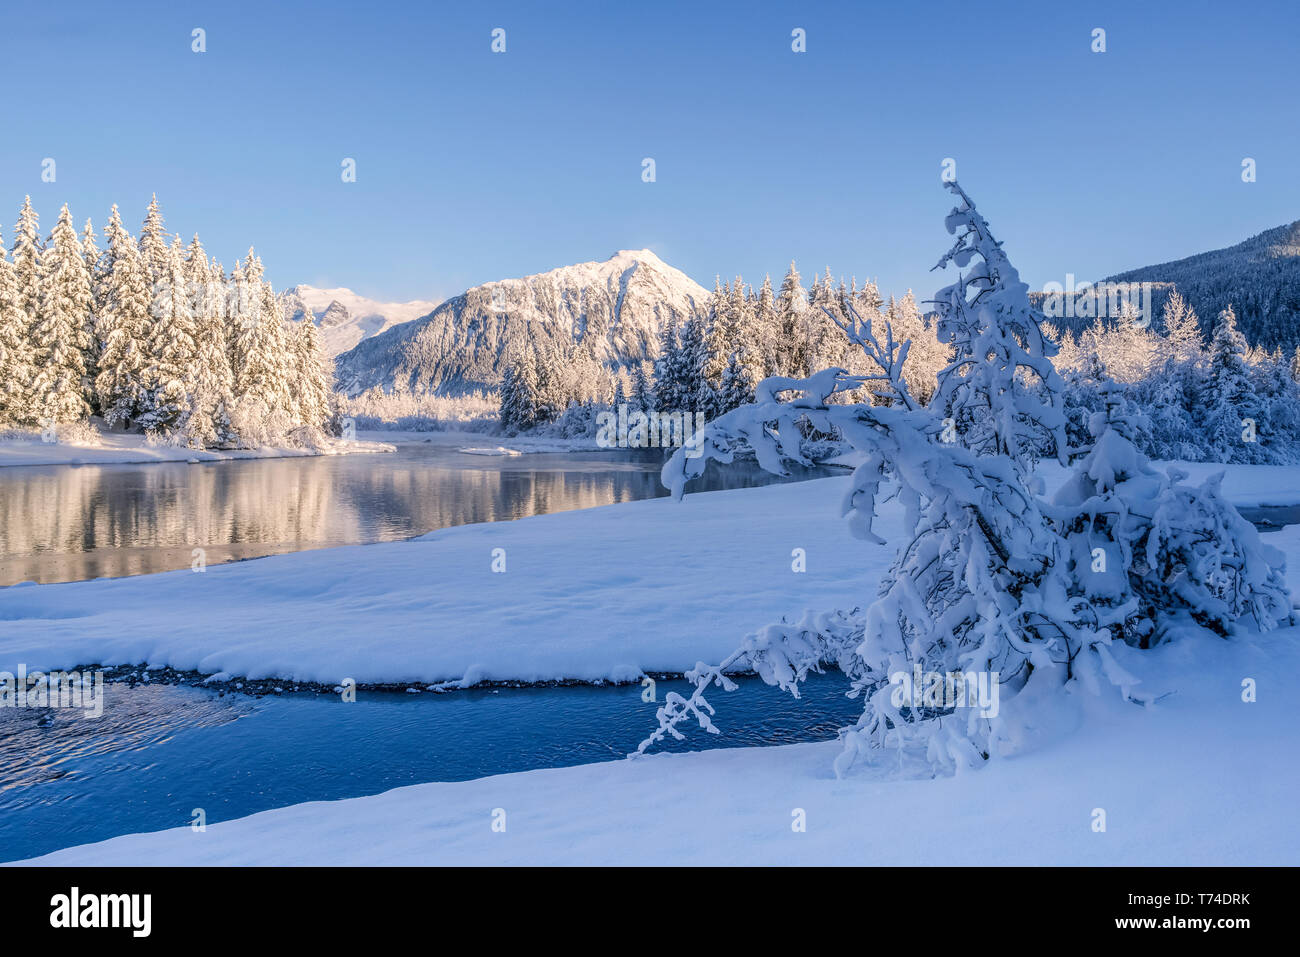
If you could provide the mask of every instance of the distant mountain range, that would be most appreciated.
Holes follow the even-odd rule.
[[[672,316],[682,322],[692,310],[706,308],[707,290],[645,249],[619,251],[605,261],[581,263],[530,276],[484,283],[436,306],[432,302],[379,303],[346,290],[296,286],[282,294],[287,314],[297,318],[309,309],[319,325],[327,351],[336,357],[337,386],[352,395],[378,385],[389,391],[399,382],[415,391],[461,392],[498,386],[511,355],[549,341],[558,347],[584,342],[601,362],[627,364],[655,354],[663,326]],[[1152,308],[1157,319],[1170,292],[1176,287],[1195,309],[1208,336],[1220,311],[1231,302],[1249,342],[1291,351],[1300,343],[1300,223],[1273,228],[1234,246],[1116,274],[1104,282],[1153,284]],[[1052,321],[1077,331],[1092,320],[1078,317]],[[1041,306],[1044,293],[1031,293],[1031,298]]]
[[[303,284],[287,289],[280,297],[286,316],[298,321],[309,310],[320,329],[322,346],[329,356],[335,356],[351,349],[360,342],[399,324],[411,321],[432,312],[438,304],[432,301],[414,301],[402,303],[383,303],[363,297],[346,288],[323,289]]]
[[[645,249],[619,251],[605,261],[580,263],[529,276],[486,283],[442,303],[429,314],[362,338],[354,347],[336,358],[337,387],[353,395],[377,385],[389,391],[399,382],[413,390],[455,393],[499,386],[504,370],[516,350],[530,350],[547,340],[559,347],[581,342],[601,362],[626,364],[655,354],[662,328],[673,316],[682,322],[693,310],[705,308],[708,292],[690,278]]]

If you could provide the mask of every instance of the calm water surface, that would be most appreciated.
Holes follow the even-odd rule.
[[[658,478],[664,455],[660,450],[483,456],[416,441],[399,445],[396,453],[228,461],[216,463],[0,468],[0,587],[23,581],[55,582],[150,573],[191,567],[193,548],[203,546],[208,564],[315,548],[399,540],[456,525],[504,520],[667,495]],[[687,489],[708,490],[766,485],[780,480],[749,462],[711,468]],[[833,474],[829,469],[798,470],[795,479]]]

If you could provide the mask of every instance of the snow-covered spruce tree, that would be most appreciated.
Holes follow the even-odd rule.
[[[140,247],[145,267],[149,270],[150,282],[156,283],[165,281],[169,270],[170,244],[156,194],[151,199],[141,230]]]
[[[92,221],[88,218],[85,223],[80,240],[82,253],[90,283],[91,293],[91,306],[85,318],[83,336],[86,347],[83,357],[85,372],[85,396],[91,408],[98,412],[94,384],[98,371],[98,361],[102,346],[96,331],[97,317],[104,295],[104,268]]]
[[[649,379],[647,375],[644,361],[633,362],[631,374],[631,387],[629,397],[629,403],[633,409],[648,413],[653,409],[653,395]]]
[[[778,333],[776,364],[776,375],[793,376],[807,375],[811,370],[806,367],[806,352],[802,343],[802,314],[808,309],[808,296],[801,284],[801,277],[792,259],[776,298],[776,314]]]
[[[40,236],[39,221],[28,196],[24,201],[15,229],[11,255],[18,298],[18,306],[26,316],[29,331],[36,323],[40,305],[41,292],[40,279],[40,259],[43,247]]]
[[[671,411],[683,408],[681,393],[681,381],[682,357],[677,318],[673,314],[663,326],[659,348],[659,354],[654,363],[654,379],[653,394],[655,411]]]
[[[30,390],[32,371],[32,360],[27,316],[21,306],[15,270],[0,244],[0,429],[34,424]]]
[[[1289,363],[1285,360],[1280,348],[1276,348],[1270,353],[1260,356],[1258,362],[1252,366],[1251,376],[1256,394],[1263,407],[1262,418],[1257,431],[1271,463],[1292,463],[1300,461],[1300,388],[1291,376]]]
[[[270,404],[273,412],[278,412],[282,418],[284,431],[302,422],[299,396],[294,387],[297,373],[297,361],[292,347],[290,331],[284,315],[283,306],[269,282],[264,282],[262,289],[263,300],[262,311],[264,319],[268,324],[268,329],[273,368],[275,376],[274,399]]]
[[[187,284],[185,264],[180,240],[178,236],[168,249],[163,274],[154,282],[149,333],[145,345],[147,360],[144,376],[144,400],[138,423],[148,432],[161,432],[174,428],[188,413],[197,355],[194,318]]]
[[[1181,484],[1185,474],[1173,469],[1165,476],[1154,470],[1136,445],[1149,424],[1124,395],[1124,390],[1098,362],[1091,373],[1105,406],[1090,421],[1093,442],[1049,508],[1067,543],[1067,565],[1099,627],[1137,647],[1147,648],[1165,639],[1171,630],[1189,621],[1224,635],[1240,622],[1253,631],[1268,631],[1290,616],[1290,601],[1281,575],[1281,555],[1262,543],[1258,532],[1220,495],[1218,475],[1197,489]]]
[[[144,374],[147,358],[145,345],[151,324],[151,284],[139,247],[123,226],[117,206],[114,205],[105,233],[107,246],[104,256],[103,294],[96,321],[96,337],[102,344],[94,386],[100,411],[109,425],[132,422],[144,407]]]
[[[89,345],[86,335],[86,318],[92,307],[91,286],[79,240],[66,204],[40,258],[40,298],[36,320],[31,332],[33,352],[32,403],[41,422],[70,423],[87,418],[91,411],[84,397],[85,355]]]
[[[1220,313],[1209,348],[1207,371],[1199,404],[1205,431],[1217,460],[1223,462],[1258,462],[1264,460],[1259,441],[1262,406],[1254,391],[1246,361],[1247,345],[1245,338],[1238,329],[1234,310],[1230,306]]]
[[[729,355],[734,346],[737,331],[735,305],[732,299],[732,287],[721,283],[720,278],[715,277],[715,286],[705,310],[700,346],[701,354],[701,378],[709,385],[716,387],[720,382],[722,373]]]
[[[981,455],[1007,456],[1023,478],[1039,453],[1066,462],[1067,449],[1060,400],[1063,384],[1051,361],[1057,347],[1046,339],[1040,325],[1041,317],[1029,304],[1027,288],[988,229],[987,223],[954,182],[947,185],[963,200],[948,216],[945,224],[950,234],[960,231],[957,241],[934,268],[971,266],[970,272],[936,294],[937,336],[954,350],[953,360],[939,372],[934,404],[949,423],[959,443]]]
[[[177,423],[177,430],[192,448],[209,448],[227,444],[234,439],[229,413],[232,397],[233,379],[229,364],[225,321],[222,311],[224,291],[196,235],[190,245],[185,261],[186,292],[194,329],[196,355],[193,372],[189,380],[189,399],[187,408]]]
[[[316,324],[310,316],[305,316],[300,322],[290,323],[298,399],[299,416],[303,425],[320,429],[331,419],[332,374],[328,361],[321,350]]]
[[[764,280],[756,297],[751,305],[751,311],[754,321],[754,333],[752,342],[759,364],[753,371],[754,382],[771,375],[782,374],[777,367],[778,344],[780,340],[779,318],[776,311],[775,296],[769,274],[765,276]]]
[[[517,354],[507,367],[504,375],[500,398],[500,421],[502,429],[507,435],[514,435],[533,427],[536,422],[536,384],[535,367],[528,357]]]
[[[1204,340],[1200,328],[1200,321],[1195,311],[1175,289],[1166,301],[1162,311],[1162,323],[1164,330],[1163,346],[1177,362],[1196,365],[1204,360]]]
[[[1157,362],[1148,381],[1138,384],[1132,395],[1148,412],[1151,423],[1152,444],[1149,451],[1158,458],[1195,460],[1204,456],[1204,450],[1199,428],[1194,421],[1194,404],[1200,392],[1205,363],[1205,345],[1196,313],[1175,290],[1166,301],[1162,313],[1163,336],[1158,339]]]
[[[756,384],[753,373],[754,363],[751,358],[752,352],[742,343],[731,354],[721,376],[721,381],[716,394],[716,400],[719,412],[726,412],[752,402],[754,398],[754,388]]]
[[[546,425],[558,419],[568,407],[570,399],[569,385],[565,367],[555,346],[550,340],[537,343],[530,356],[536,385],[534,406],[535,424]]]
[[[938,294],[940,331],[956,353],[929,409],[912,397],[902,373],[909,348],[851,315],[843,329],[881,372],[856,378],[835,367],[803,379],[773,377],[758,385],[756,402],[717,418],[664,466],[663,479],[675,496],[713,460],[730,461],[737,448],[751,448],[764,468],[781,473],[786,461],[801,461],[800,423],[841,434],[867,458],[856,470],[842,507],[855,535],[875,542],[876,507],[886,489],[904,508],[904,539],[866,611],[809,613],[797,622],[771,625],[745,637],[737,651],[714,667],[701,662],[687,675],[696,685],[689,699],[672,692],[659,710],[659,728],[637,748],[640,754],[691,718],[716,733],[705,692],[711,684],[734,688],[725,670],[747,665],[766,681],[794,693],[807,674],[832,663],[848,673],[865,701],[861,719],[841,732],[845,747],[835,771],[885,747],[915,750],[939,770],[973,765],[1015,746],[1020,727],[1075,681],[1092,690],[1111,683],[1134,701],[1144,698],[1110,652],[1117,640],[1150,641],[1153,633],[1131,628],[1127,586],[1167,617],[1264,630],[1289,617],[1290,605],[1269,550],[1211,486],[1192,491],[1155,481],[1152,522],[1140,557],[1116,548],[1115,574],[1134,573],[1093,606],[1102,589],[1084,580],[1077,550],[1097,531],[1090,508],[1120,515],[1129,478],[1142,472],[1138,460],[1120,461],[1125,427],[1113,412],[1085,475],[1058,504],[1045,503],[1033,469],[1036,454],[1066,455],[1059,382],[1026,289],[968,197],[953,183],[960,202],[946,222],[958,241],[939,263],[971,268]],[[997,683],[1003,706],[997,715],[967,698],[968,677],[983,674]],[[889,401],[878,405],[831,403],[831,395],[861,386],[866,377]],[[902,693],[917,670],[925,677],[924,695]]]
[[[677,390],[680,403],[678,409],[693,412],[702,405],[712,404],[711,391],[704,372],[708,357],[706,338],[708,318],[703,312],[695,311],[688,316],[682,328],[677,366]]]
[[[278,350],[283,337],[275,330],[280,317],[267,307],[272,304],[264,294],[263,268],[251,247],[245,260],[236,267],[230,300],[230,317],[233,337],[231,347],[234,394],[232,421],[242,443],[255,447],[277,440],[276,427],[283,399],[282,360]]]

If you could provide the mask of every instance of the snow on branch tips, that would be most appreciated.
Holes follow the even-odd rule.
[[[809,464],[801,443],[806,428],[841,437],[863,456],[841,505],[854,536],[882,545],[874,523],[885,496],[903,509],[903,535],[889,569],[865,607],[846,612],[808,612],[796,623],[780,622],[753,633],[719,666],[700,665],[687,676],[696,686],[689,699],[673,694],[658,712],[659,726],[635,754],[672,735],[688,717],[715,734],[706,687],[735,688],[724,672],[746,668],[797,697],[799,683],[829,664],[847,673],[865,705],[857,723],[840,731],[846,748],[835,771],[889,747],[921,753],[937,772],[970,766],[1012,750],[1035,709],[1053,707],[1072,682],[1096,692],[1109,684],[1135,703],[1148,701],[1111,651],[1117,641],[1141,649],[1176,637],[1180,627],[1204,627],[1228,636],[1238,630],[1266,631],[1292,619],[1279,556],[1209,483],[1193,490],[1175,473],[1160,477],[1132,443],[1142,423],[1114,389],[1106,413],[1092,417],[1093,444],[1075,464],[1065,487],[1049,503],[1034,468],[1042,456],[1067,461],[1063,384],[1050,358],[1056,353],[1017,273],[970,198],[952,182],[960,201],[945,222],[958,239],[937,266],[955,265],[959,275],[935,296],[937,337],[953,354],[928,405],[915,400],[902,374],[911,341],[898,342],[888,321],[880,332],[853,312],[835,324],[880,374],[859,376],[832,367],[804,378],[770,377],[756,385],[754,401],[714,418],[665,464],[661,479],[677,498],[710,461],[729,462],[739,451],[752,450],[762,468],[783,475],[789,462]],[[935,687],[982,683],[1025,706],[1011,709],[990,708],[965,696],[930,695]],[[831,401],[869,384],[876,403]]]

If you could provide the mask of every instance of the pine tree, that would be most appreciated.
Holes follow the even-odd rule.
[[[1162,318],[1165,334],[1163,342],[1169,353],[1179,363],[1198,363],[1203,360],[1205,344],[1200,328],[1200,322],[1195,312],[1176,290],[1170,294],[1163,308]]]
[[[681,347],[676,316],[674,314],[663,327],[659,347],[659,354],[655,362],[654,383],[654,410],[663,412],[679,410],[683,408],[680,383],[682,362]]]
[[[147,361],[144,377],[145,399],[139,423],[148,431],[159,431],[172,428],[185,417],[190,408],[190,394],[196,368],[197,350],[194,319],[180,240],[177,236],[168,250],[163,273],[155,282],[151,324],[145,346]]]
[[[329,370],[328,362],[320,347],[316,324],[310,316],[305,316],[301,321],[291,324],[295,332],[293,339],[298,387],[300,419],[306,425],[321,428],[331,417],[332,375]]]
[[[707,317],[704,313],[696,311],[689,315],[683,328],[678,352],[677,377],[677,392],[682,403],[678,408],[685,412],[703,411],[707,420],[714,399],[711,388],[704,374],[708,356],[706,339]]]
[[[263,320],[268,326],[267,332],[270,354],[269,364],[272,375],[268,404],[271,409],[282,414],[287,425],[303,422],[299,402],[299,396],[294,388],[298,367],[282,305],[269,282],[263,282],[261,311]]]
[[[149,272],[151,283],[158,283],[166,280],[170,266],[170,244],[156,195],[152,197],[141,231],[140,246],[144,263]]]
[[[66,204],[40,258],[40,301],[36,323],[32,329],[35,371],[32,382],[32,399],[40,420],[52,423],[75,422],[89,417],[90,409],[84,398],[85,381],[86,318],[92,308],[91,286],[79,240]]]
[[[115,204],[104,232],[108,246],[104,256],[103,295],[96,322],[96,337],[102,344],[94,386],[98,407],[108,424],[129,423],[139,415],[144,405],[145,373],[148,361],[146,344],[152,322],[150,313],[152,298],[151,284],[139,247],[123,226]]]
[[[981,455],[1007,455],[1022,475],[1028,473],[1037,454],[1066,460],[1067,446],[1060,403],[1063,382],[1050,361],[1056,347],[1044,338],[1040,325],[1042,316],[1030,307],[1027,288],[969,199],[954,182],[946,184],[962,201],[947,217],[948,231],[958,233],[958,240],[939,262],[938,268],[954,262],[959,269],[975,257],[979,261],[968,273],[936,294],[937,335],[954,349],[954,359],[940,372],[935,398],[961,444]]]
[[[28,318],[22,308],[15,269],[6,257],[4,248],[0,243],[0,429],[35,423],[30,390],[33,371]]]
[[[207,448],[226,444],[234,438],[230,420],[233,380],[230,368],[226,328],[222,307],[223,292],[196,234],[188,249],[185,260],[186,300],[192,317],[195,339],[195,358],[193,372],[187,383],[189,390],[187,407],[176,426],[194,448]]]
[[[24,201],[15,230],[11,256],[17,293],[17,306],[24,313],[29,331],[36,326],[40,305],[41,294],[40,275],[40,260],[43,249],[39,229],[39,220],[28,195]]]
[[[235,266],[230,310],[232,366],[235,398],[240,401],[258,400],[269,406],[273,376],[271,365],[271,343],[269,339],[269,324],[263,321],[262,273],[260,265],[251,248],[246,258]]]
[[[1161,476],[1138,449],[1148,422],[1125,396],[1123,386],[1110,377],[1101,363],[1094,361],[1091,374],[1104,404],[1089,422],[1094,441],[1053,500],[1058,526],[1066,545],[1066,567],[1075,583],[1072,593],[1083,601],[1090,628],[1104,629],[1111,639],[1145,649],[1167,637],[1169,628],[1190,619],[1219,634],[1228,634],[1238,621],[1260,631],[1270,630],[1290,614],[1284,583],[1262,548],[1257,531],[1222,497],[1216,477],[1197,489],[1180,484],[1180,473]]]
[[[514,435],[532,428],[537,423],[536,406],[537,387],[535,358],[516,355],[507,367],[501,393],[500,418],[503,431],[508,435]]]
[[[93,383],[98,373],[98,362],[103,346],[96,333],[97,317],[103,304],[104,290],[104,268],[92,221],[88,218],[85,223],[81,238],[82,253],[91,287],[92,305],[87,314],[82,340],[87,344],[83,356],[86,378],[85,397],[93,410],[97,404]]]
[[[1248,349],[1245,338],[1237,328],[1235,312],[1230,304],[1219,316],[1209,348],[1208,372],[1200,404],[1207,434],[1221,462],[1259,462],[1262,457],[1258,441],[1261,428],[1262,407],[1248,374],[1246,356]]]
[[[629,403],[633,409],[648,413],[654,409],[654,401],[651,386],[646,371],[644,362],[634,362],[632,367],[631,384],[631,393],[629,397]]]
[[[570,400],[563,366],[559,355],[553,343],[547,339],[537,345],[531,356],[535,387],[535,425],[544,425],[555,421],[568,407]]]
[[[756,333],[756,350],[762,364],[761,371],[756,370],[757,380],[779,374],[779,346],[781,339],[781,333],[770,276],[766,275],[752,308]]]
[[[801,278],[793,260],[780,288],[776,302],[777,323],[779,331],[777,350],[776,375],[800,376],[809,374],[807,349],[802,337],[804,324],[803,313],[808,309],[808,296],[800,282]]]
[[[740,280],[738,276],[735,285],[723,285],[716,277],[714,290],[710,297],[706,312],[706,320],[702,326],[701,361],[701,376],[714,388],[719,384],[729,356],[734,347],[740,310],[736,300],[738,296],[743,297]]]
[[[745,347],[740,345],[731,355],[722,376],[717,396],[718,408],[717,413],[725,413],[753,401],[755,381],[753,374],[753,364],[741,357]]]

